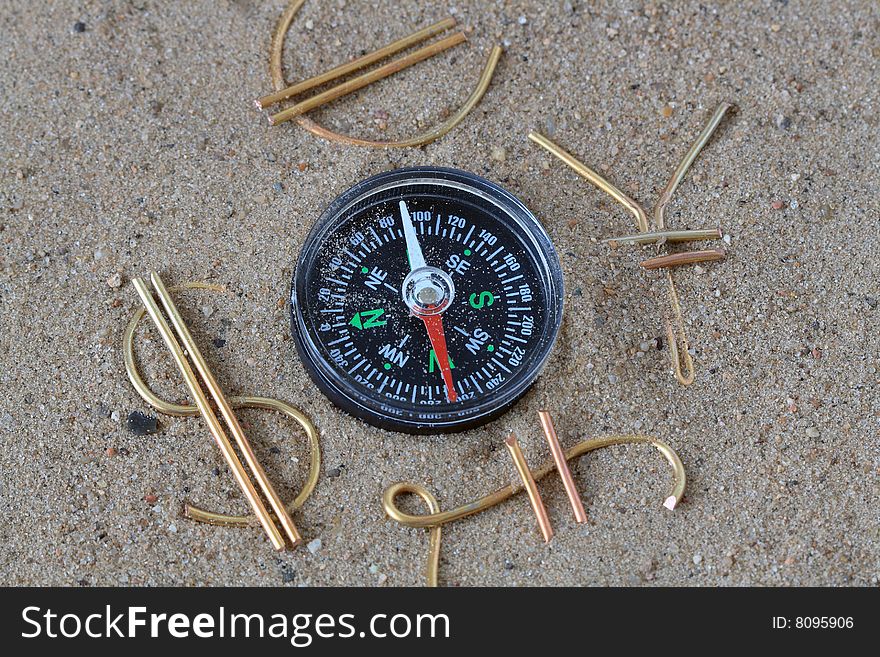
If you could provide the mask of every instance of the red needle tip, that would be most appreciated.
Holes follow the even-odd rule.
[[[457,401],[457,395],[455,391],[446,341],[442,323],[442,319],[441,315],[437,314],[420,316],[424,323],[445,384],[447,398],[451,402]]]

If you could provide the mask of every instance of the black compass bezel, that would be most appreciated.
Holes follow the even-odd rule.
[[[290,297],[291,328],[299,357],[311,379],[332,403],[346,412],[372,425],[386,430],[417,434],[429,434],[466,431],[492,421],[506,412],[531,388],[547,361],[561,326],[564,295],[564,286],[561,267],[554,247],[544,227],[519,199],[498,185],[477,175],[456,169],[437,167],[411,167],[377,174],[355,185],[336,198],[321,215],[304,241],[292,278]],[[346,381],[327,363],[309,332],[304,314],[307,297],[308,272],[312,261],[317,257],[318,247],[342,219],[342,213],[356,206],[359,200],[394,184],[430,184],[431,181],[451,183],[463,191],[470,191],[489,201],[515,220],[519,227],[523,228],[542,261],[538,263],[544,271],[539,272],[547,285],[545,330],[533,350],[536,355],[527,375],[523,376],[508,389],[503,389],[496,399],[485,400],[481,406],[466,417],[435,418],[425,420],[368,396]]]

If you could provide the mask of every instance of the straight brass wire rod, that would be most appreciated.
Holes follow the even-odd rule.
[[[228,400],[207,365],[190,332],[158,274],[152,271],[151,281],[182,343],[203,379],[210,393],[226,422],[232,435],[255,479],[269,502],[285,533],[294,547],[302,543],[302,538],[284,504],[269,481],[241,427]]]
[[[634,215],[639,232],[648,232],[649,227],[647,216],[643,208],[634,200],[598,173],[580,161],[549,139],[536,131],[532,131],[528,134],[529,139],[545,149],[599,189],[607,193]]]
[[[366,86],[440,53],[465,41],[466,37],[463,33],[459,32],[418,50],[401,58],[392,61],[378,68],[314,96],[276,114],[269,117],[269,125],[277,125],[294,118],[327,103],[354,92]]]
[[[511,435],[504,442],[510,453],[529,498],[545,541],[548,542],[552,539],[553,531],[545,508],[533,477],[515,436]]]
[[[576,519],[577,523],[587,523],[587,516],[566,460],[564,452],[560,444],[549,411],[539,410],[540,421],[554,461],[561,478]]]
[[[284,540],[277,527],[273,523],[268,511],[249,478],[201,387],[174,334],[153,298],[145,281],[141,278],[135,278],[133,284],[147,311],[157,328],[183,376],[185,382],[225,459],[251,507],[276,550],[283,550]]]
[[[664,190],[661,194],[654,209],[654,215],[657,228],[661,230],[665,228],[665,210],[675,191],[683,179],[687,171],[700,152],[708,142],[727,112],[734,106],[726,102],[719,105],[697,138],[678,165]]]
[[[372,52],[320,74],[254,101],[258,109],[262,109],[286,99],[368,66],[408,48],[415,44],[426,40],[455,26],[456,19],[449,17]]]
[[[670,268],[688,264],[721,260],[727,255],[725,249],[710,249],[712,250],[695,251],[691,251],[654,257],[639,263],[644,269],[649,270],[664,268]]]
[[[642,245],[661,242],[674,243],[720,239],[724,236],[720,227],[713,229],[679,230],[662,230],[610,238],[601,241],[613,247],[623,244],[630,243]]]

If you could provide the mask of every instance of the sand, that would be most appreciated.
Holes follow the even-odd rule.
[[[660,506],[671,482],[665,461],[650,447],[617,447],[583,457],[573,467],[591,522],[576,525],[558,478],[540,484],[557,536],[545,546],[524,496],[444,528],[440,578],[443,585],[870,585],[880,578],[880,417],[878,239],[880,10],[875,2],[478,2],[308,2],[294,26],[284,64],[297,80],[450,14],[469,28],[469,43],[314,113],[327,125],[376,138],[401,137],[430,126],[465,100],[493,43],[507,48],[491,88],[474,113],[447,137],[423,149],[382,151],[329,144],[290,124],[270,129],[251,102],[271,88],[267,68],[268,40],[284,1],[7,2],[0,8],[0,303],[0,416],[3,522],[0,532],[0,575],[10,585],[418,585],[423,583],[428,533],[399,526],[383,516],[381,493],[396,480],[424,483],[448,509],[511,482],[516,475],[501,440],[513,430],[533,467],[548,458],[536,411],[551,408],[563,445],[606,433],[650,433],[671,443],[685,463],[689,479],[686,500],[672,513]],[[285,303],[293,264],[307,231],[331,199],[369,174],[424,163],[464,168],[497,181],[516,194],[542,219],[558,249],[568,286],[564,326],[544,376],[510,414],[481,429],[458,435],[414,437],[376,430],[337,411],[314,389],[294,351]],[[151,412],[125,379],[121,333],[138,304],[130,279],[159,269],[169,284],[198,279],[224,285],[227,293],[183,293],[177,298],[220,380],[232,394],[259,394],[291,401],[310,415],[320,431],[324,462],[318,488],[294,518],[313,548],[275,554],[259,530],[206,527],[180,517],[184,501],[241,513],[247,508],[201,420],[159,416],[160,432],[143,438],[126,431],[128,413]],[[525,138],[530,129],[542,130],[649,207],[712,110],[725,99],[738,105],[684,181],[668,214],[671,227],[722,227],[730,237],[727,260],[675,272],[697,368],[697,382],[685,389],[671,377],[666,351],[650,345],[662,332],[662,274],[641,272],[637,262],[654,251],[610,250],[601,239],[632,231],[632,217]],[[296,427],[265,411],[245,411],[241,416],[282,495],[292,500],[306,476],[307,445]],[[181,400],[186,393],[154,331],[138,333],[138,359],[158,393]]]

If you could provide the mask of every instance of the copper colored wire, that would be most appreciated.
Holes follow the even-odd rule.
[[[504,442],[510,453],[528,496],[545,541],[549,542],[552,538],[553,532],[547,513],[536,485],[515,435],[510,435]]]
[[[539,413],[540,421],[554,461],[561,478],[576,519],[578,523],[587,523],[587,516],[565,457],[565,453],[560,444],[549,412],[542,409]]]

